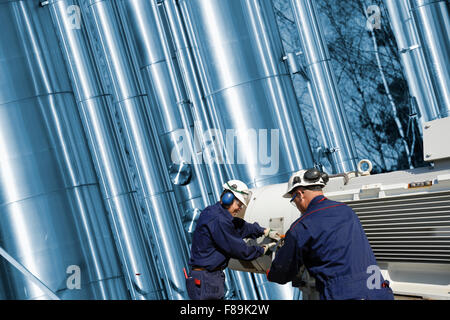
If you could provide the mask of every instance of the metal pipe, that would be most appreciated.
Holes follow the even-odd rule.
[[[211,120],[207,112],[207,108],[196,65],[187,36],[183,19],[176,1],[167,0],[162,3],[165,10],[165,16],[169,26],[172,42],[174,49],[181,71],[181,75],[192,106],[191,110],[194,121],[194,143],[201,143],[204,152],[206,150],[206,140],[212,141],[213,138],[209,129],[212,128]],[[254,300],[258,298],[257,294],[253,287],[253,281],[250,275],[232,271],[226,269],[226,288],[225,299],[245,299]],[[214,161],[209,161],[203,157],[206,165],[214,197],[218,200],[222,191],[222,183],[230,179],[225,167]],[[209,150],[217,151],[214,145]]]
[[[183,80],[192,105],[192,112],[194,120],[195,141],[199,141],[202,145],[203,151],[206,151],[206,140],[212,141],[213,139],[210,128],[213,128],[207,107],[196,64],[188,38],[184,22],[177,2],[173,0],[165,0],[163,3],[167,19],[169,25],[175,52],[180,67]],[[225,294],[225,299],[231,299],[238,298],[252,300],[258,299],[257,293],[253,286],[253,281],[251,275],[228,270],[226,270],[226,284],[227,290]],[[214,161],[204,161],[207,166],[213,192],[216,199],[219,199],[222,189],[223,182],[229,180],[230,174],[224,166]],[[218,153],[216,146],[212,145],[209,150],[213,150]]]
[[[153,92],[157,103],[151,106],[156,126],[159,141],[163,149],[165,163],[170,172],[178,205],[183,213],[183,220],[187,220],[188,226],[193,222],[190,218],[197,211],[206,207],[212,202],[208,176],[202,163],[196,158],[198,153],[192,141],[194,125],[190,110],[190,103],[185,92],[178,65],[171,52],[160,15],[158,6],[155,1],[131,0],[124,0],[123,5],[123,10],[128,19],[126,24],[130,27],[134,40],[132,44],[138,48],[139,66],[149,92]]]
[[[155,267],[150,259],[138,218],[140,208],[135,196],[136,192],[131,186],[121,152],[122,147],[116,135],[117,130],[112,119],[114,116],[112,102],[110,95],[105,94],[100,82],[97,69],[93,61],[91,50],[87,41],[86,28],[82,19],[77,29],[72,25],[67,13],[71,7],[78,6],[77,1],[69,0],[54,0],[49,6],[53,21],[72,81],[83,122],[89,139],[89,143],[94,157],[104,196],[110,212],[120,254],[129,290],[133,299],[157,299],[163,297],[160,287],[155,279]]]
[[[108,76],[106,81],[110,81],[114,97],[120,112],[120,120],[123,126],[126,138],[131,149],[131,158],[137,174],[136,178],[142,195],[142,200],[148,215],[149,223],[149,240],[153,242],[159,270],[164,281],[165,288],[169,299],[183,299],[187,297],[182,269],[187,264],[186,239],[181,226],[177,209],[175,203],[173,192],[169,187],[169,180],[167,172],[160,162],[159,154],[161,153],[153,139],[152,132],[155,126],[147,113],[146,97],[141,90],[139,77],[130,59],[130,52],[123,39],[122,32],[115,13],[115,8],[110,1],[98,0],[91,0],[86,2],[88,10],[92,15],[95,29],[106,64],[106,69]]]
[[[260,130],[274,130],[279,132],[279,160],[273,173],[262,169],[262,163],[251,155],[252,146],[246,143],[238,144],[236,154],[242,153],[245,164],[236,164],[235,159],[229,159],[233,173],[252,187],[269,184],[280,179],[287,180],[291,172],[299,168],[313,165],[312,155],[303,121],[300,114],[289,74],[286,67],[282,62],[282,48],[271,2],[254,0],[208,1],[202,0],[180,1],[194,53],[195,53],[210,114],[216,129],[225,134],[226,129],[239,130],[253,129]]]
[[[397,44],[403,68],[410,90],[411,94],[415,99],[420,113],[419,118],[420,122],[422,123],[436,119],[439,115],[439,111],[432,83],[424,61],[423,51],[420,45],[412,19],[409,12],[408,0],[385,0],[385,4],[390,16],[390,22]]]
[[[129,18],[127,24],[131,27],[138,49],[138,54],[140,58],[140,68],[147,85],[148,91],[154,93],[157,101],[155,105],[158,109],[153,112],[156,118],[157,131],[166,156],[165,162],[169,168],[178,168],[175,172],[177,178],[184,173],[183,170],[188,169],[189,174],[182,180],[187,180],[187,184],[182,183],[174,185],[175,194],[180,207],[183,211],[183,224],[188,237],[190,238],[200,211],[213,202],[213,196],[207,191],[211,189],[203,162],[201,152],[193,146],[200,141],[191,141],[191,137],[198,137],[191,113],[191,105],[186,93],[178,64],[172,53],[173,49],[169,40],[166,35],[167,31],[164,27],[163,14],[155,1],[123,1]],[[227,289],[226,298],[233,298],[234,291],[228,276],[226,282]],[[173,159],[174,153],[184,158],[180,166],[170,162],[181,159]],[[183,141],[181,147],[177,141],[181,131]],[[190,151],[184,150],[187,146]],[[157,29],[157,32],[150,32]]]
[[[415,23],[423,50],[426,62],[436,96],[441,118],[446,117],[450,115],[450,68],[449,64],[450,58],[450,41],[449,37],[450,31],[450,3],[446,0],[410,0],[411,13]]]
[[[317,10],[315,4],[315,0],[291,0],[291,5],[293,9],[296,25],[300,36],[303,52],[305,56],[307,69],[310,76],[311,87],[313,95],[311,99],[315,100],[318,113],[318,120],[321,124],[320,128],[324,143],[338,172],[348,172],[356,170],[356,153],[354,144],[345,114],[344,106],[340,95],[332,68],[326,42],[324,38],[322,28],[317,16]]]
[[[185,87],[192,104],[192,112],[194,123],[194,128],[196,136],[201,143],[205,152],[206,139],[212,140],[209,129],[213,128],[207,111],[207,107],[200,81],[196,64],[189,41],[187,37],[185,26],[180,10],[175,0],[164,0],[163,3],[171,33],[175,52],[181,71],[181,75],[184,81]],[[214,196],[218,199],[222,191],[222,182],[228,180],[226,169],[221,166],[216,162],[212,161],[205,161],[208,167],[208,171]]]
[[[228,128],[227,142],[237,139],[236,148],[226,148],[226,165],[235,178],[242,180],[252,187],[287,181],[291,173],[303,167],[310,167],[314,164],[312,154],[289,74],[282,60],[283,52],[271,1],[243,0],[220,1],[216,0],[192,0],[180,2],[190,41],[196,60],[208,107],[209,114],[215,129],[224,135]],[[260,298],[281,299],[293,295],[291,288],[283,287],[256,279],[260,289]],[[268,150],[269,146],[275,159],[262,159],[261,154]],[[267,145],[267,135],[270,131],[270,141]],[[237,154],[238,160],[230,157]],[[261,148],[258,153],[254,146]]]
[[[4,32],[0,38],[0,49],[2,58],[0,62],[0,135],[0,237],[4,248],[24,267],[62,299],[123,299],[128,297],[108,222],[91,159],[64,65],[48,14],[29,1],[17,1],[0,4],[0,20],[5,23]],[[9,296],[13,299],[49,299],[48,295],[7,264],[10,288]],[[79,287],[72,289],[67,285],[68,273],[73,268],[80,271],[73,276],[79,279]]]

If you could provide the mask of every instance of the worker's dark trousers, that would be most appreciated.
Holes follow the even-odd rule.
[[[186,285],[189,297],[193,300],[219,300],[224,298],[224,290],[225,276],[224,272],[220,270],[211,272],[204,270],[200,271],[192,270],[186,280]]]

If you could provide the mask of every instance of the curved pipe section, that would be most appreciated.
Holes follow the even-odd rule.
[[[0,18],[4,25],[4,33],[0,39],[0,80],[1,86],[0,97],[0,244],[16,260],[62,299],[124,299],[128,298],[102,199],[84,134],[62,58],[51,26],[48,14],[29,1],[17,1],[0,4]],[[2,264],[9,276],[7,287],[9,299],[49,299],[42,291],[11,266]],[[68,285],[69,270],[78,270],[79,287],[73,288]]]
[[[129,290],[133,299],[158,299],[164,297],[157,282],[155,266],[148,255],[148,249],[145,245],[144,234],[138,218],[140,214],[140,208],[128,177],[115,127],[113,120],[114,116],[112,102],[110,95],[105,94],[100,82],[97,69],[94,63],[90,47],[88,42],[84,22],[80,22],[79,30],[74,28],[67,14],[72,6],[79,4],[75,1],[69,0],[56,0],[49,3],[49,8],[72,81],[83,122],[87,134],[106,203],[109,210],[112,224],[124,269]]]

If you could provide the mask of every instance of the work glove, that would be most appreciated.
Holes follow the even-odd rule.
[[[281,239],[281,235],[276,231],[269,228],[266,228],[264,231],[264,236],[267,237],[268,237],[276,241],[279,241]]]
[[[266,254],[268,250],[275,246],[276,246],[277,243],[274,242],[272,243],[262,245],[263,249],[264,249],[264,253],[262,254]]]

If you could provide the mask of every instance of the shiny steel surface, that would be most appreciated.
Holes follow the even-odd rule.
[[[280,61],[283,55],[282,47],[270,1],[244,1],[236,0],[226,1],[209,0],[180,1],[194,52],[198,63],[206,100],[213,125],[223,133],[228,129],[254,129],[279,130],[279,160],[276,174],[266,176],[252,154],[248,153],[254,147],[243,142],[237,145],[237,152],[245,155],[248,164],[233,164],[230,168],[232,174],[252,187],[289,179],[289,173],[301,167],[312,166],[313,162],[305,128],[298,108],[291,81],[286,66]]]
[[[344,106],[342,102],[332,68],[326,42],[323,36],[322,28],[317,16],[317,10],[315,6],[315,0],[291,0],[291,2],[306,61],[306,66],[310,76],[311,85],[313,96],[310,98],[315,100],[315,106],[317,109],[318,119],[325,148],[331,153],[332,164],[338,172],[347,172],[356,170],[356,151],[345,114]]]
[[[239,0],[222,1],[214,0],[180,1],[184,20],[188,30],[189,38],[199,71],[202,86],[207,104],[207,112],[213,126],[224,134],[227,129],[253,130],[267,130],[270,134],[272,129],[279,133],[279,156],[275,173],[265,174],[265,165],[258,161],[255,146],[242,140],[236,146],[236,153],[243,155],[245,162],[241,164],[233,159],[228,159],[226,172],[230,177],[242,180],[251,187],[286,181],[292,172],[304,167],[311,167],[313,163],[311,152],[302,118],[298,108],[290,77],[286,67],[282,62],[283,53],[271,1]],[[280,299],[293,296],[291,289],[287,289],[271,283],[264,283],[264,279],[255,279],[259,287],[270,287],[270,290],[260,290],[259,295],[264,299]],[[237,141],[243,136],[237,133]]]
[[[252,189],[286,182],[293,171],[313,166],[313,158],[291,79],[286,62],[271,0],[48,0],[42,8],[37,0],[0,0],[0,19],[2,27],[0,38],[0,247],[19,263],[0,257],[0,299],[50,299],[53,292],[62,299],[187,299],[183,268],[187,267],[188,241],[202,208],[219,199],[223,182],[233,178],[242,180]],[[449,2],[441,0],[385,0],[412,95],[416,98],[424,122],[449,115]],[[355,154],[313,0],[291,0],[311,80],[308,86],[319,120],[326,147],[331,151],[337,172],[354,170]],[[265,276],[227,270],[226,299],[299,299],[299,291],[288,285],[282,286],[267,282]],[[81,289],[69,289],[69,266],[79,266],[81,271]],[[34,277],[44,286],[35,286]],[[230,150],[224,143],[235,143]]]
[[[123,299],[128,297],[97,180],[65,68],[47,12],[40,10],[29,0],[0,4],[0,20],[4,25],[0,45],[0,244],[7,252],[62,299]],[[44,293],[10,265],[3,262],[3,278],[8,275],[6,290],[9,299],[48,299]],[[66,282],[68,278],[67,269],[74,265],[80,267],[81,277],[80,289],[69,289]]]
[[[153,247],[153,254],[160,276],[164,282],[166,293],[169,299],[183,299],[187,297],[184,277],[182,270],[187,264],[187,244],[174,198],[173,191],[169,186],[168,170],[161,165],[160,150],[152,134],[155,127],[153,119],[148,113],[146,97],[140,87],[141,80],[135,70],[130,55],[130,49],[126,46],[121,27],[116,14],[115,4],[110,1],[91,1],[83,2],[89,9],[95,29],[95,34],[105,60],[108,77],[105,81],[110,81],[113,95],[120,114],[120,119],[126,138],[131,150],[131,158],[137,173],[136,177],[148,220],[147,238]],[[141,223],[146,223],[142,218]]]
[[[200,138],[203,150],[205,150],[205,140],[203,134],[205,132],[210,133],[209,129],[213,127],[210,116],[208,112],[201,83],[191,45],[188,38],[186,28],[177,2],[173,0],[167,0],[163,2],[167,18],[171,33],[177,59],[180,66],[182,76],[193,107],[192,112],[195,123],[194,126],[195,131]],[[225,296],[228,299],[237,298],[256,300],[258,296],[253,284],[252,275],[226,270],[226,284],[227,290]],[[215,198],[218,199],[222,191],[222,186],[223,182],[229,179],[228,169],[216,162],[207,162],[208,170],[212,188]],[[210,135],[206,134],[206,138],[212,140]]]
[[[429,71],[439,107],[441,119],[450,115],[450,67],[449,63],[450,59],[450,3],[445,0],[410,0],[411,13],[414,19],[418,32],[427,65]]]
[[[156,299],[164,297],[157,282],[155,267],[148,252],[139,219],[140,209],[132,187],[127,174],[126,166],[123,162],[120,143],[117,136],[113,121],[114,115],[111,97],[105,93],[100,83],[97,70],[92,57],[84,23],[80,24],[80,29],[73,29],[67,16],[68,8],[74,5],[79,5],[77,1],[70,0],[52,1],[49,7],[53,20],[66,60],[87,134],[106,202],[110,213],[119,251],[124,269],[129,290],[133,299]]]
[[[213,127],[210,116],[207,111],[206,103],[198,72],[191,45],[187,36],[186,28],[177,1],[173,0],[164,0],[163,3],[167,19],[167,22],[170,27],[172,41],[176,57],[181,70],[181,75],[192,106],[192,115],[194,122],[194,131],[200,139],[201,145],[204,150],[206,144],[205,139],[204,132],[209,133],[208,129]],[[227,169],[215,162],[206,162],[211,183],[213,194],[217,200],[222,192],[222,182],[227,180]],[[205,138],[212,138],[207,133]]]
[[[384,0],[389,13],[390,19],[390,23],[396,39],[404,71],[411,93],[415,97],[420,113],[420,120],[422,123],[436,119],[439,115],[439,111],[432,83],[426,67],[422,49],[409,11],[408,0]]]
[[[205,138],[210,138],[209,129],[213,127],[211,123],[210,115],[208,114],[200,79],[198,74],[197,67],[187,35],[184,22],[181,14],[180,9],[175,1],[169,0],[163,2],[168,24],[169,25],[175,52],[181,71],[187,93],[192,104],[192,113],[194,120],[194,131],[199,138],[201,145],[204,151],[206,146]],[[254,287],[251,275],[232,271],[226,269],[226,284],[227,290],[225,294],[225,299],[233,299],[237,298],[246,299],[257,299],[258,297]],[[221,196],[223,181],[229,180],[226,168],[216,162],[206,162],[207,168],[211,183],[212,190],[216,200]],[[188,228],[190,221],[186,221]],[[202,133],[207,132],[206,137]]]
[[[194,125],[190,110],[190,104],[186,94],[177,61],[172,55],[172,49],[166,36],[164,27],[156,1],[130,0],[123,0],[123,11],[128,16],[127,24],[130,28],[134,39],[133,45],[137,46],[137,55],[139,59],[139,67],[146,83],[147,91],[154,93],[157,102],[150,106],[155,123],[159,140],[163,150],[164,160],[170,174],[178,205],[183,214],[183,220],[196,210],[202,209],[213,202],[210,191],[208,176],[204,166],[196,162],[197,151],[193,143],[194,131]]]
[[[44,293],[51,299],[54,300],[61,300],[52,290],[47,287],[45,283],[44,283],[30,272],[19,262],[10,255],[2,248],[0,246],[0,256],[2,257],[19,271],[29,280],[37,286]]]
[[[174,56],[170,40],[166,35],[164,12],[156,5],[156,1],[123,1],[124,8],[128,16],[128,24],[131,29],[138,48],[138,56],[140,60],[140,68],[147,85],[148,91],[154,93],[157,102],[154,106],[154,115],[158,134],[174,188],[176,197],[183,214],[183,225],[189,239],[195,228],[195,223],[201,210],[215,201],[210,192],[211,189],[206,168],[198,154],[201,150],[197,150],[191,138],[195,137],[195,129],[188,99],[178,63]],[[232,282],[228,276],[226,280],[228,290],[226,294],[228,299],[233,297]],[[178,142],[181,130],[185,131],[182,139],[189,139],[181,146]],[[182,164],[173,163],[174,158]],[[254,295],[247,298],[256,298]],[[190,150],[185,150],[187,146]]]

